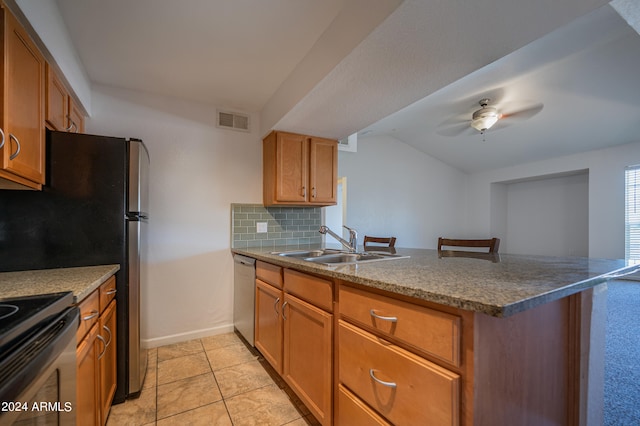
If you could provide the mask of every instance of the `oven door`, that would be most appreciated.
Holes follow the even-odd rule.
[[[21,341],[9,355],[3,358],[0,364],[0,425],[75,425],[76,381],[76,341],[75,336],[78,324],[78,307],[70,307],[61,313],[34,328],[20,337]]]

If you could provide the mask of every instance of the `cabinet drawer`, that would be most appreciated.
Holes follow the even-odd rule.
[[[98,322],[100,312],[99,297],[99,290],[94,291],[79,304],[80,316],[80,321],[77,333],[77,343],[79,344],[92,326]]]
[[[100,312],[103,312],[109,304],[115,297],[116,291],[116,283],[115,276],[112,276],[99,287],[99,294],[100,302],[99,304],[100,308]]]
[[[338,385],[338,405],[337,424],[341,426],[343,425],[378,426],[392,426],[390,424],[342,385]]]
[[[303,273],[298,272],[293,270],[285,269],[284,274],[285,291],[295,295],[329,312],[333,312],[333,282]]]
[[[283,287],[283,283],[282,268],[278,266],[267,263],[260,261],[256,261],[256,277],[267,283],[272,285],[280,289],[284,288]]]
[[[385,336],[389,336],[402,341],[416,348],[456,366],[460,366],[461,319],[457,316],[383,296],[346,286],[341,286],[339,292],[339,306],[342,317],[371,328]]]
[[[459,421],[459,393],[460,379],[458,375],[377,337],[346,322],[339,320],[339,380],[374,409],[395,424],[457,425]]]

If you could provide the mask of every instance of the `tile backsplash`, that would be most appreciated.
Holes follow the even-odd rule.
[[[292,246],[299,245],[322,244],[322,235],[317,231],[321,225],[321,207],[268,207],[258,204],[231,204],[231,248],[259,247],[264,248],[286,245]],[[258,222],[267,222],[267,233],[257,233]]]

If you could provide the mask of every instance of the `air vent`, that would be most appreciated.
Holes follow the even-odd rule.
[[[226,111],[222,111],[218,110],[217,113],[217,127],[222,128],[233,130],[243,131],[250,132],[249,121],[249,116],[244,114]]]

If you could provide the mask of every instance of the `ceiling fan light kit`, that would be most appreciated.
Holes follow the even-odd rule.
[[[482,133],[492,127],[499,119],[500,115],[496,109],[488,106],[490,99],[486,98],[479,101],[481,108],[473,113],[472,118],[471,126]]]

